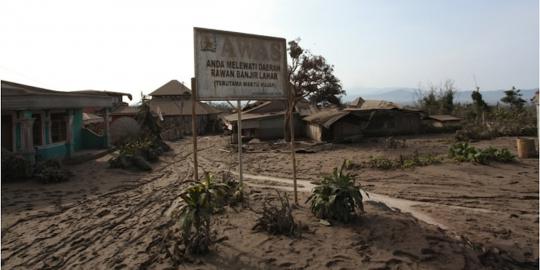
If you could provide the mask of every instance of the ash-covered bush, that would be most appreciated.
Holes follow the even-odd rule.
[[[361,190],[356,184],[352,175],[344,172],[344,170],[347,166],[347,161],[344,161],[342,165],[338,168],[334,168],[333,172],[330,176],[325,176],[319,185],[314,188],[313,193],[307,200],[310,204],[311,211],[316,216],[322,219],[326,219],[335,220],[347,223],[351,221],[356,216],[357,212],[364,212]]]
[[[268,199],[263,202],[263,208],[253,228],[256,231],[265,231],[271,234],[277,235],[300,236],[301,232],[300,225],[296,223],[292,214],[292,209],[287,194],[282,194],[276,190],[278,200],[278,204],[272,204]]]

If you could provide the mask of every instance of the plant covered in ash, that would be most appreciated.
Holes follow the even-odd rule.
[[[47,160],[42,162],[38,162],[34,170],[34,176],[42,183],[54,183],[67,181],[73,176],[72,172],[62,167],[61,163],[57,160]]]
[[[420,154],[417,150],[411,155],[401,155],[396,159],[391,159],[383,157],[372,157],[366,162],[362,162],[364,163],[360,166],[366,168],[373,168],[382,170],[401,169],[405,169],[417,167],[422,166],[428,166],[434,164],[440,164],[442,159],[432,154]]]
[[[149,162],[153,162],[158,161],[160,155],[172,149],[161,139],[161,127],[159,121],[152,113],[150,108],[149,101],[144,95],[142,98],[142,103],[136,116],[137,121],[141,128],[141,134],[138,136],[130,139],[124,140],[122,144],[118,146],[119,152],[116,156],[109,160],[109,164],[111,168],[119,168],[126,169],[135,167],[141,170],[148,171],[153,170]]]
[[[300,225],[296,223],[292,214],[292,209],[287,194],[280,194],[280,192],[276,190],[278,199],[279,201],[277,205],[270,203],[268,199],[263,202],[263,209],[259,216],[253,229],[257,231],[265,231],[271,234],[277,235],[298,236],[301,234]]]
[[[31,178],[33,174],[33,170],[32,163],[21,156],[17,155],[6,149],[2,148],[1,155],[1,178],[2,182],[9,181],[14,181]]]
[[[180,209],[179,216],[182,240],[185,248],[186,253],[195,255],[207,253],[212,242],[212,237],[210,229],[211,223],[211,217],[217,207],[216,203],[223,192],[220,185],[216,186],[211,176],[207,174],[207,178],[205,182],[199,182],[186,189],[180,196],[186,204]]]
[[[221,182],[216,181],[213,175],[206,172],[205,179],[201,182],[196,182],[184,191],[180,196],[186,204],[180,208],[178,216],[180,226],[182,243],[184,247],[184,252],[189,255],[198,255],[207,253],[214,238],[211,232],[211,216],[217,212],[222,211],[225,205],[230,205],[237,202],[238,192],[241,192],[240,184],[231,178],[223,178]]]
[[[452,145],[449,149],[449,157],[457,161],[462,162],[473,162],[483,164],[488,164],[492,161],[501,162],[511,162],[515,160],[515,156],[506,148],[498,149],[493,147],[489,147],[485,149],[479,149],[472,146],[465,142],[460,142]]]
[[[326,219],[335,220],[347,223],[351,221],[356,216],[357,210],[364,213],[361,190],[355,183],[355,180],[351,174],[343,172],[348,166],[348,161],[345,160],[339,168],[334,168],[332,174],[324,177],[320,184],[315,187],[312,195],[308,198],[306,202],[310,202],[311,211],[318,217],[322,219]]]
[[[155,162],[159,160],[159,156],[170,150],[169,146],[157,138],[150,135],[135,138],[125,141],[122,145],[118,146],[118,154],[109,160],[109,166],[112,168],[119,168],[126,169],[135,167],[141,170],[148,171],[153,170],[149,162]]]

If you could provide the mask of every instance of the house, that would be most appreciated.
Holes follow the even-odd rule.
[[[359,140],[362,136],[362,130],[361,121],[359,117],[349,111],[333,109],[329,109],[318,112],[305,117],[303,119],[306,123],[305,136],[316,141],[326,141],[343,142],[347,141],[351,142]]]
[[[459,128],[461,124],[462,119],[451,115],[428,115],[424,121],[424,122],[430,126],[432,126],[438,128]]]
[[[191,122],[192,116],[192,99],[191,90],[181,83],[176,80],[172,80],[150,93],[151,99],[149,105],[153,113],[163,118],[162,125],[165,131],[173,129],[183,135],[192,134],[192,128]],[[205,134],[218,131],[221,127],[221,123],[219,117],[220,111],[203,102],[197,101],[195,104],[195,108],[197,131],[199,135]]]
[[[351,106],[345,109],[359,118],[361,122],[360,124],[363,128],[363,136],[386,136],[412,134],[418,133],[421,129],[422,112],[417,110],[406,109],[392,102],[381,100],[365,100],[361,99],[355,106]]]
[[[284,138],[285,128],[285,115],[287,112],[287,101],[283,100],[273,100],[271,101],[258,101],[244,107],[241,113],[242,125],[242,136],[267,140]],[[295,137],[300,137],[305,136],[305,124],[301,119],[306,116],[319,111],[316,107],[312,105],[306,100],[299,100],[295,106],[293,114],[295,133]],[[234,144],[237,140],[237,124],[238,114],[234,113],[224,117],[225,123],[231,126],[232,132],[231,139]]]
[[[105,124],[104,135],[101,136],[83,127],[83,109],[89,107],[101,108],[106,118],[113,105],[113,98],[105,94],[93,94],[77,92],[69,92],[57,91],[6,81],[1,81],[2,148],[20,154],[29,160],[72,157],[78,151],[88,149],[105,148],[109,147],[109,136],[108,123]]]

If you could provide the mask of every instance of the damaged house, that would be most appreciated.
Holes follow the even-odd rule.
[[[333,109],[329,109],[312,114],[303,118],[306,123],[305,132],[306,137],[319,142],[325,141],[344,142],[351,142],[358,141],[362,136],[362,132],[361,119],[355,115],[348,111]]]
[[[164,131],[173,131],[180,136],[192,133],[191,118],[192,120],[192,109],[191,90],[177,80],[172,80],[150,93],[151,99],[149,103],[151,110],[163,119],[162,125]],[[220,111],[203,102],[197,101],[195,107],[197,130],[199,135],[215,132],[220,129],[220,122],[218,117]]]
[[[281,100],[274,100],[270,101],[258,101],[245,107],[242,111],[242,136],[249,138],[257,138],[263,140],[279,139],[284,138],[285,115],[287,112],[287,101]],[[296,137],[304,136],[305,132],[305,124],[301,119],[306,116],[319,111],[316,107],[312,105],[306,100],[300,100],[296,105],[293,114],[295,133]],[[225,122],[229,125],[233,132],[231,136],[232,143],[236,143],[237,139],[237,128],[238,114],[234,113],[224,117]]]
[[[108,122],[105,122],[103,135],[99,135],[83,126],[84,121],[83,110],[88,107],[100,108],[106,119],[113,105],[113,98],[103,93],[68,92],[51,90],[2,80],[1,84],[2,106],[1,111],[2,121],[2,148],[14,153],[19,154],[29,160],[59,158],[69,158],[75,156],[81,150],[107,148],[109,144],[109,129]]]
[[[416,134],[421,131],[423,113],[417,110],[405,109],[398,105],[392,102],[381,100],[364,100],[360,98],[357,98],[352,105],[344,109],[359,118],[362,128],[363,136],[388,136],[399,135]]]
[[[191,118],[192,120],[192,109],[191,90],[183,84],[176,80],[171,80],[148,95],[152,98],[148,101],[151,111],[162,120],[161,124],[163,128],[162,138],[169,140],[173,140],[192,133]],[[198,101],[195,104],[196,122],[199,135],[216,132],[221,129],[221,121],[219,118],[220,111],[205,103]],[[114,122],[118,119],[128,117],[135,118],[138,111],[138,107],[122,106],[116,109],[112,114]]]

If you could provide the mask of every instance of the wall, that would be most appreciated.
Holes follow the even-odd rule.
[[[73,109],[72,112],[73,113],[72,132],[73,139],[72,146],[74,151],[77,151],[82,149],[82,143],[81,132],[83,125],[83,120],[82,109]]]
[[[308,123],[306,126],[306,131],[305,133],[307,138],[320,142],[322,141],[322,133],[323,127],[317,124],[313,123]]]
[[[81,147],[84,149],[96,149],[105,148],[106,142],[105,136],[101,136],[90,130],[86,128],[82,128],[81,131],[81,140],[82,142]]]
[[[376,110],[378,111],[366,112],[352,112],[356,115],[363,119],[361,125],[365,127],[363,131],[364,135],[369,136],[385,136],[398,135],[415,134],[421,131],[421,121],[419,113],[411,112],[407,112],[396,110]],[[372,112],[373,116],[368,123],[367,120]]]
[[[37,147],[37,150],[38,160],[52,159],[57,158],[62,158],[66,156],[67,152],[67,147],[65,143],[61,142],[62,143],[55,143]]]

